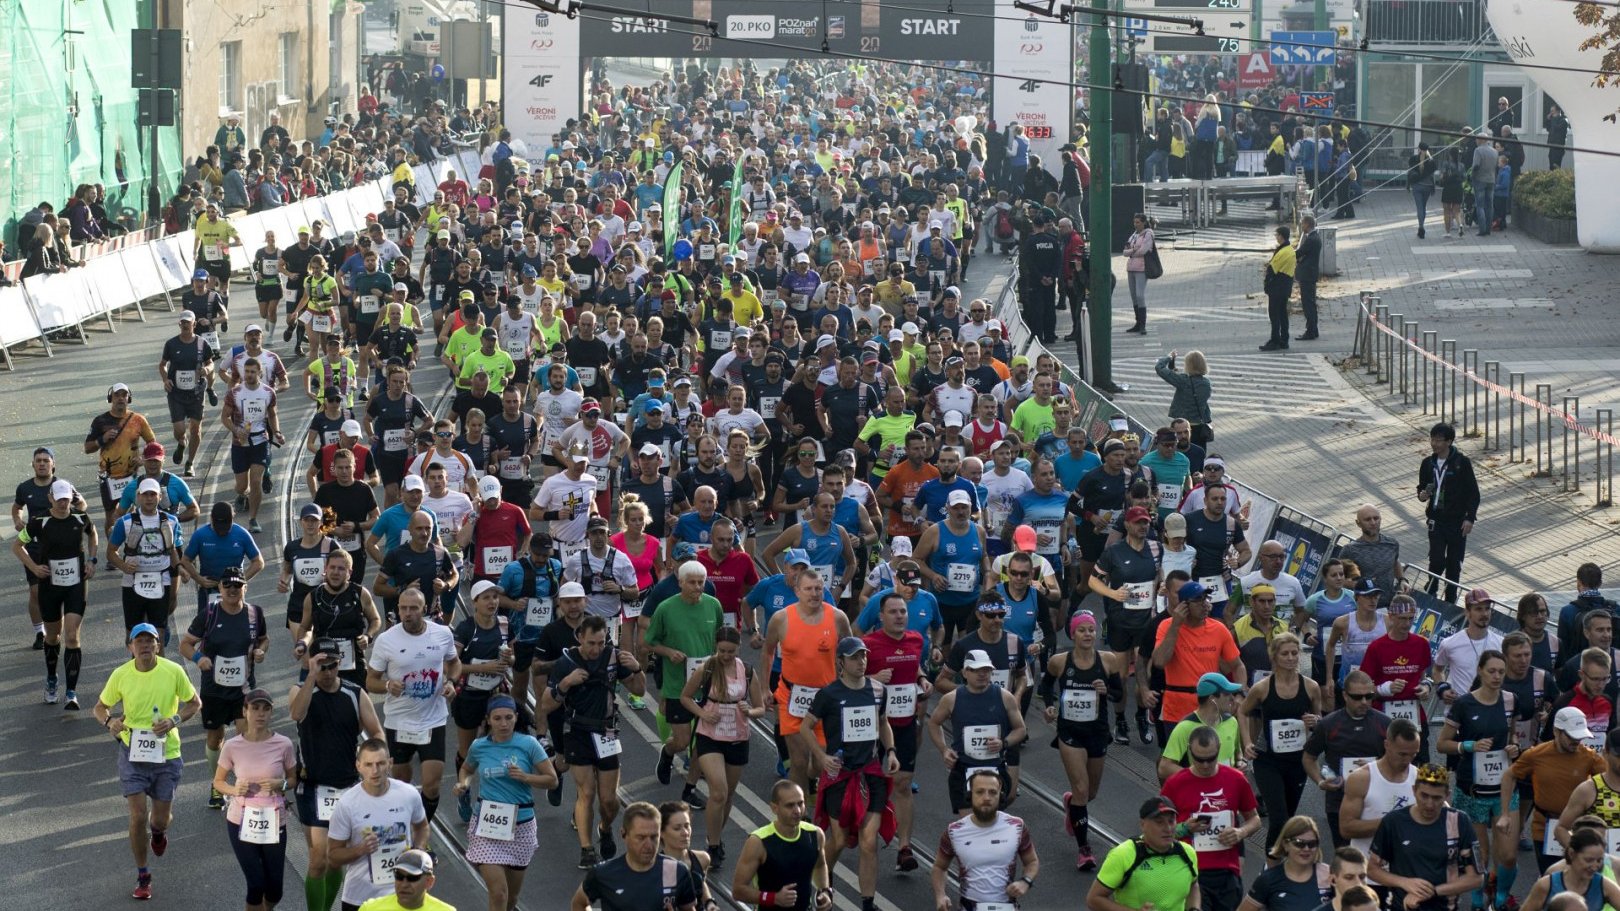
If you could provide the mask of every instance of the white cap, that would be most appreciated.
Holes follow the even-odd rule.
[[[653,455],[662,456],[662,450],[654,443],[649,442],[644,444],[638,451],[638,455]],[[654,409],[663,413],[664,409]]]
[[[627,231],[632,232],[638,232],[644,229],[640,221],[631,221],[627,227]]]
[[[400,484],[403,491],[412,491],[425,492],[426,488],[425,483],[420,476],[414,475],[407,475]]]
[[[149,477],[142,480],[137,489],[137,493],[141,494],[150,493],[159,493],[161,489],[158,480]]]
[[[910,557],[913,553],[913,546],[910,539],[902,535],[893,537],[891,541],[890,550],[891,557]]]
[[[50,493],[52,501],[63,499],[72,499],[75,494],[75,489],[69,482],[58,479],[53,482],[50,488]]]
[[[195,322],[196,317],[193,311],[188,309],[180,312],[177,321],[182,323],[187,322]]]
[[[574,452],[571,457],[571,461],[578,464],[588,464],[589,458],[584,452]]]
[[[585,590],[581,584],[577,582],[566,582],[558,589],[558,598],[582,598],[586,596]]]
[[[915,336],[920,335],[920,328],[915,322],[907,321],[901,327],[901,331],[905,334]]]
[[[837,345],[837,340],[831,335],[823,335],[818,338],[816,348],[818,351],[822,348]]]
[[[478,486],[478,492],[481,500],[497,499],[501,498],[502,487],[499,479],[492,476],[486,476],[480,479]]]
[[[800,252],[794,258],[794,263],[803,263],[807,264],[811,262],[810,256],[806,253]]]
[[[892,342],[903,341],[904,337],[902,330],[892,328],[888,334],[888,341]]]
[[[947,502],[947,506],[963,505],[967,505],[971,506],[973,502],[971,495],[965,490],[959,489],[955,489],[948,495]]]
[[[1004,327],[1002,323],[999,319],[992,319],[987,322],[987,331],[995,331],[999,332],[1004,330]]]
[[[994,663],[990,660],[986,651],[981,649],[969,650],[963,664],[964,669],[979,669],[994,668]]]
[[[343,421],[340,427],[340,431],[343,435],[358,438],[362,433],[362,428],[359,422],[353,419]]]
[[[244,335],[256,332],[263,333],[263,327],[257,324],[250,324],[244,331]]]
[[[404,283],[396,282],[391,290],[407,292],[409,291],[409,286]]]
[[[1574,706],[1566,706],[1556,713],[1553,720],[1553,726],[1555,730],[1562,731],[1577,741],[1582,741],[1590,738],[1592,734],[1588,726],[1586,718],[1582,710]]]
[[[475,600],[483,593],[490,590],[500,590],[500,588],[495,582],[487,580],[479,580],[472,585],[471,590],[471,599]]]
[[[964,426],[964,416],[960,411],[950,410],[944,414],[942,422],[944,426],[949,426],[960,427]]]

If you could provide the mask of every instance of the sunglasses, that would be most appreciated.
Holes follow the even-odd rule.
[[[454,438],[454,432],[435,432],[435,436],[439,438]]]
[[[339,666],[339,662],[323,662],[318,665],[318,669],[321,671],[328,672],[337,670]]]
[[[816,455],[816,452],[812,450],[804,450],[797,453],[798,457],[812,457]]]
[[[245,582],[227,582],[221,584],[221,587],[227,589],[240,589],[245,587]]]
[[[1321,843],[1317,840],[1304,840],[1297,838],[1291,839],[1293,847],[1306,850],[1314,850],[1318,848]]]
[[[1373,693],[1347,693],[1344,694],[1344,698],[1348,700],[1363,701],[1369,700],[1373,698]]]
[[[1199,764],[1208,764],[1217,762],[1219,757],[1218,754],[1202,757],[1195,755],[1189,754],[1189,758],[1192,763]]]
[[[402,881],[414,883],[419,881],[423,878],[425,874],[412,874],[396,870],[394,873],[395,882]]]
[[[1032,576],[1032,572],[1028,571],[1011,571],[1007,574],[1012,578],[1028,578]]]

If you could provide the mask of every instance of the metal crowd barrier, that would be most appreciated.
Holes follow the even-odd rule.
[[[1505,453],[1510,461],[1528,464],[1534,458],[1533,477],[1556,479],[1563,492],[1590,492],[1595,508],[1614,505],[1614,454],[1620,439],[1615,436],[1613,408],[1585,408],[1576,394],[1556,397],[1551,384],[1530,382],[1523,372],[1509,371],[1505,382],[1500,361],[1483,360],[1478,349],[1458,349],[1457,342],[1396,312],[1372,291],[1360,292],[1353,354],[1367,375],[1406,405],[1454,425],[1462,438],[1477,440],[1484,452]]]

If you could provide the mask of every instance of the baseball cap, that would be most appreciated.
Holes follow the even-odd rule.
[[[901,327],[902,334],[916,336],[920,334],[920,328],[915,322],[907,321]]]
[[[583,586],[577,582],[566,582],[558,589],[558,598],[582,598],[586,596]]]
[[[1233,682],[1223,675],[1217,672],[1208,672],[1199,678],[1197,686],[1197,696],[1202,697],[1222,693],[1234,693],[1241,692],[1242,688],[1239,684]]]
[[[131,629],[128,637],[128,641],[133,641],[140,635],[150,635],[155,639],[159,639],[160,635],[158,629],[153,625],[149,623],[141,623],[136,625]]]
[[[159,493],[161,489],[159,483],[156,479],[148,477],[142,480],[139,485],[137,491],[138,494],[152,493]]]
[[[1251,597],[1258,594],[1269,594],[1274,597],[1276,593],[1276,587],[1268,583],[1260,582],[1248,587],[1247,594]]]
[[[499,478],[486,476],[479,481],[478,493],[481,500],[500,499],[502,488]]]
[[[807,264],[811,262],[810,256],[806,253],[801,252],[794,257],[794,263],[803,263]]]
[[[1378,584],[1376,580],[1370,577],[1363,577],[1357,581],[1354,587],[1354,594],[1358,596],[1367,595],[1377,595],[1382,593],[1382,589]]]
[[[829,335],[823,335],[818,338],[816,349],[819,350],[825,347],[832,346],[836,346],[837,342],[833,336]]]
[[[143,460],[160,459],[165,457],[166,453],[165,447],[159,442],[155,441],[146,445],[143,450],[142,455]]]
[[[1166,516],[1163,522],[1163,531],[1166,538],[1186,537],[1187,533],[1185,516],[1177,511]]]
[[[966,490],[957,489],[950,492],[947,499],[947,506],[965,505],[972,506],[973,499]]]
[[[177,322],[183,323],[190,322],[195,322],[195,314],[190,309],[181,311],[177,318]]]
[[[192,281],[204,281],[210,276],[206,269],[200,269],[195,270],[192,276]]]
[[[1585,715],[1582,710],[1574,706],[1565,706],[1556,713],[1553,720],[1553,726],[1555,730],[1562,731],[1574,739],[1580,741],[1584,741],[1592,736]]]
[[[1145,801],[1139,806],[1139,819],[1147,819],[1167,814],[1174,816],[1179,815],[1179,811],[1166,797],[1156,796]]]
[[[915,586],[921,584],[922,578],[919,565],[914,561],[908,559],[900,561],[894,572],[896,581],[900,583]]]
[[[808,566],[812,565],[811,561],[806,550],[799,548],[790,548],[785,550],[782,557],[782,561],[785,565],[792,566]]]
[[[1183,584],[1178,591],[1178,596],[1179,600],[1184,601],[1196,600],[1204,598],[1208,595],[1209,589],[1202,584],[1196,581],[1190,581]]]
[[[964,426],[964,416],[960,411],[952,410],[946,412],[942,420],[943,426],[950,427],[960,427]]]
[[[439,230],[436,235],[436,239],[441,240],[447,240],[451,239],[451,232],[447,230]]]
[[[994,667],[986,651],[981,649],[975,649],[969,651],[963,662],[964,669],[985,669]]]
[[[299,513],[300,519],[305,518],[321,518],[323,515],[322,507],[313,503],[307,503],[301,508]]]
[[[114,394],[121,392],[130,393],[131,391],[129,386],[124,383],[120,382],[112,385],[108,390],[108,396],[109,398]]]
[[[1133,506],[1126,510],[1124,520],[1128,522],[1146,521],[1151,519],[1151,515],[1146,508],[1139,506]]]
[[[1033,551],[1037,544],[1037,538],[1035,530],[1029,525],[1021,525],[1014,529],[1013,539],[1015,548],[1021,551]]]
[[[323,400],[328,401],[341,401],[343,397],[343,391],[334,385],[327,388],[322,396]],[[336,341],[336,334],[328,336],[328,341]]]
[[[844,658],[860,652],[867,652],[868,648],[861,638],[854,636],[846,636],[839,641],[837,648],[837,657]]]
[[[425,492],[426,489],[425,484],[421,477],[416,475],[407,475],[400,484],[403,491],[410,491]]]
[[[1465,598],[1465,605],[1472,605],[1480,603],[1488,603],[1493,600],[1489,592],[1481,588],[1474,588],[1468,592]]]
[[[261,702],[267,705],[274,706],[274,700],[268,691],[262,688],[257,688],[245,694],[244,703],[248,705]]]
[[[891,329],[887,337],[889,342],[903,342],[904,336],[903,330],[895,329]]]
[[[1004,331],[1004,327],[1002,323],[999,319],[990,319],[987,323],[987,332],[1000,332]]]
[[[591,413],[600,414],[602,409],[599,401],[593,398],[587,398],[582,402],[579,410],[581,415]]]
[[[587,531],[606,530],[610,527],[607,520],[601,516],[591,516],[587,523]]]
[[[404,872],[410,875],[431,875],[434,871],[434,862],[431,856],[426,851],[412,849],[404,852],[399,856],[394,865],[394,870]]]
[[[256,333],[263,333],[263,329],[262,326],[255,324],[251,324],[244,330],[244,335]]]
[[[490,590],[499,590],[500,588],[496,583],[489,580],[479,580],[472,585],[471,590],[471,598],[476,599],[483,593]]]
[[[662,452],[656,444],[649,442],[644,444],[638,451],[638,455],[647,456],[661,456]]]
[[[218,580],[221,586],[228,586],[245,584],[245,576],[239,566],[226,566],[218,573]]]
[[[50,489],[51,500],[70,499],[75,495],[75,490],[71,483],[59,479],[52,482]]]
[[[362,434],[362,428],[358,421],[353,419],[349,419],[344,421],[340,427],[340,431],[344,436],[358,437]]]

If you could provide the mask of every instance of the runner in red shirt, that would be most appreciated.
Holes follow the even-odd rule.
[[[908,629],[908,611],[906,598],[891,590],[880,604],[881,626],[863,637],[868,649],[868,676],[885,686],[885,711],[893,734],[895,754],[900,767],[893,777],[891,798],[895,808],[899,846],[896,867],[897,871],[911,871],[919,867],[911,846],[913,814],[913,796],[911,790],[920,735],[919,713],[926,707],[931,684],[920,672],[921,661],[927,644],[921,633]]]
[[[1176,772],[1165,783],[1160,792],[1176,806],[1178,813],[1177,833],[1189,841],[1197,853],[1198,880],[1204,908],[1214,911],[1236,911],[1242,899],[1242,842],[1261,828],[1256,799],[1245,774],[1218,762],[1220,743],[1217,731],[1205,725],[1191,733],[1188,751],[1189,767]]]
[[[486,475],[479,483],[474,515],[458,532],[458,542],[469,558],[467,565],[472,569],[474,581],[487,580],[498,583],[506,565],[526,553],[531,532],[531,527],[524,509],[501,499],[501,486],[498,478]]]
[[[753,635],[756,631],[751,626],[752,612],[741,613],[742,599],[760,580],[755,563],[745,552],[735,549],[735,531],[717,522],[711,533],[710,546],[697,554],[696,559],[708,572],[708,581],[713,584],[715,597],[721,602],[724,624],[739,629],[746,618],[750,626],[740,630],[745,635]]]
[[[1420,761],[1426,761],[1428,753],[1428,727],[1423,705],[1428,693],[1427,672],[1432,662],[1432,647],[1427,639],[1411,632],[1416,612],[1416,601],[1407,595],[1396,595],[1391,599],[1386,618],[1386,634],[1371,642],[1361,660],[1360,669],[1371,677],[1377,694],[1374,707],[1392,718],[1406,718],[1414,722],[1424,734],[1424,743],[1420,753]]]

